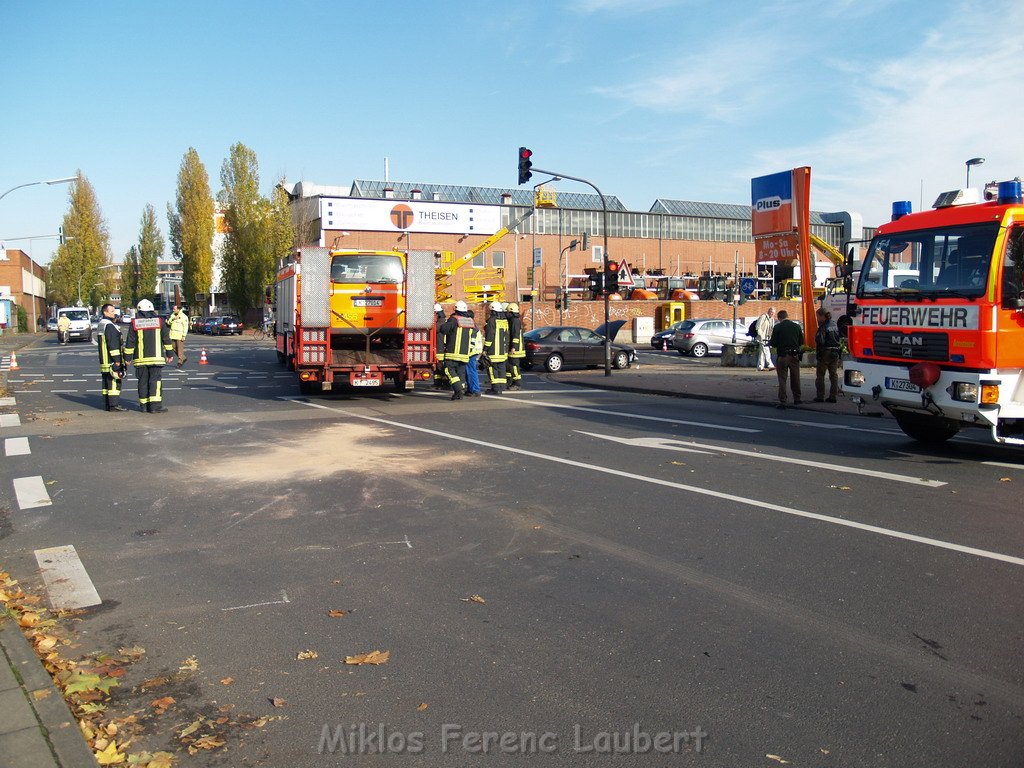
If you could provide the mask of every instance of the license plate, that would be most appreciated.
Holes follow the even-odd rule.
[[[369,307],[379,307],[383,305],[383,298],[356,298],[352,300],[354,306]]]
[[[376,387],[381,385],[381,381],[377,379],[352,379],[351,382],[352,386],[372,387]]]
[[[922,390],[918,386],[909,380],[905,379],[893,378],[887,377],[885,380],[885,387],[890,390],[919,393]]]

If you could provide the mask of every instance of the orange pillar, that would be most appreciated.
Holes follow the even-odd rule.
[[[793,168],[793,186],[795,197],[799,246],[802,315],[805,344],[813,347],[813,340],[817,330],[813,289],[815,270],[815,257],[810,246],[810,167]]]

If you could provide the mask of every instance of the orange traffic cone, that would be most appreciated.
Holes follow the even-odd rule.
[[[667,337],[663,337],[663,351],[668,351],[669,349]]]
[[[199,365],[207,365],[208,361],[206,352],[205,348],[201,348],[201,355],[199,361]]]
[[[13,350],[11,354],[9,370],[13,371],[21,369],[17,361],[16,354]]]

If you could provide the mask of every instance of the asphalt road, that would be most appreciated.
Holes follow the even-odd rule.
[[[9,376],[20,423],[3,421],[3,564],[45,595],[36,550],[72,544],[103,602],[70,622],[81,655],[138,645],[147,651],[115,688],[110,714],[137,713],[142,726],[133,749],[182,749],[179,732],[200,717],[228,720],[201,726],[226,744],[186,759],[189,765],[327,766],[352,763],[355,748],[357,765],[513,764],[527,752],[549,765],[730,766],[1019,766],[1024,758],[1024,630],[1024,532],[1020,513],[1021,455],[967,439],[926,450],[878,421],[811,413],[796,423],[762,408],[583,390],[527,375],[526,392],[457,402],[430,391],[299,398],[293,376],[279,368],[270,344],[240,337],[208,340],[209,366],[194,366],[202,339],[190,337],[190,366],[166,372],[165,414],[100,412],[94,346],[45,343],[18,353],[22,370]],[[377,650],[391,652],[383,666],[349,666],[344,658]],[[25,477],[40,477],[36,496],[15,494]],[[9,439],[27,437],[28,454],[10,455]],[[162,716],[150,704],[161,695],[176,701]],[[51,503],[31,507],[41,486]]]

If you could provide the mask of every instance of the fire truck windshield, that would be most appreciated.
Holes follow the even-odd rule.
[[[987,286],[998,224],[968,225],[876,235],[861,270],[857,296],[866,297],[877,295],[940,298],[944,296],[974,298],[982,296]]]
[[[333,256],[331,267],[331,281],[337,283],[355,284],[368,283],[401,283],[404,278],[401,259],[397,256],[366,254]]]

